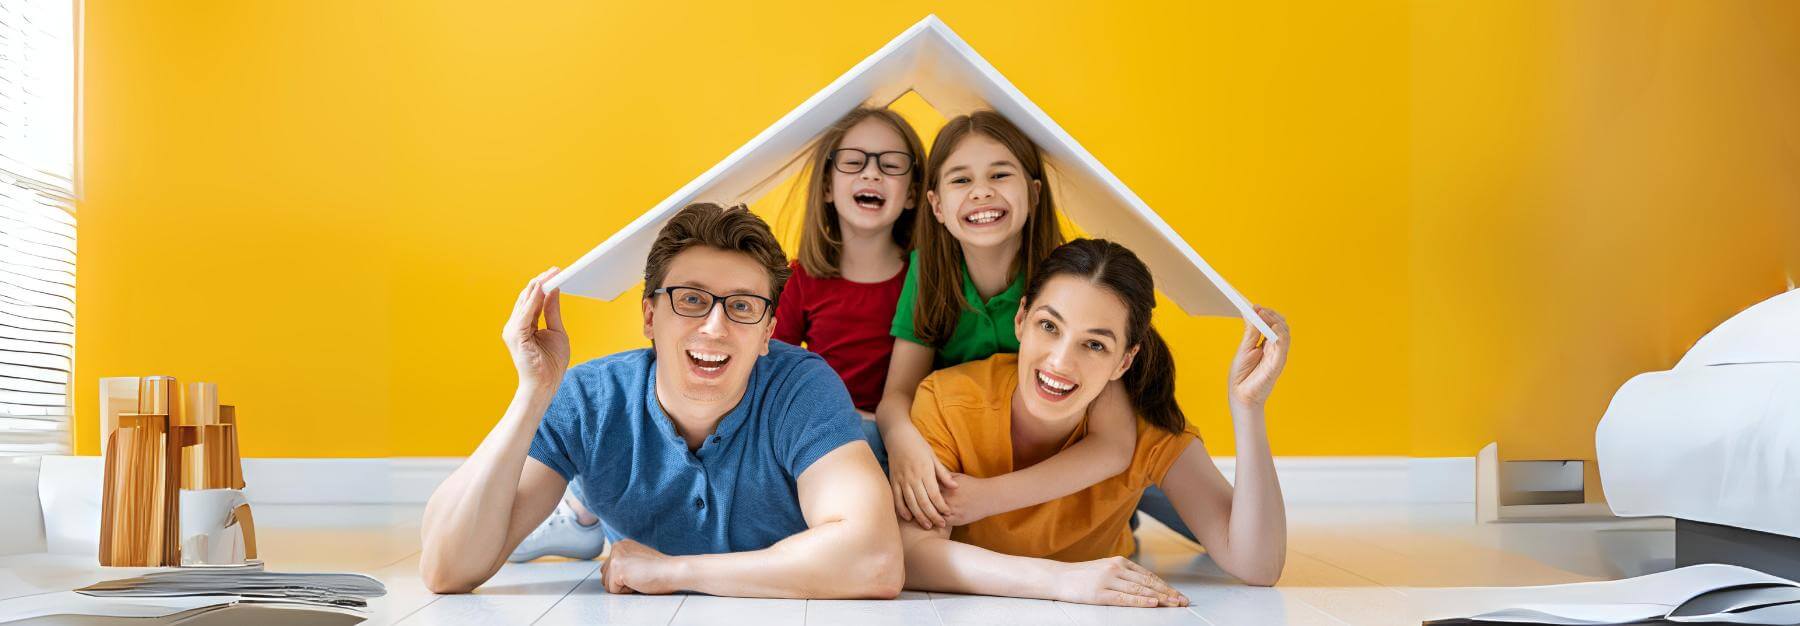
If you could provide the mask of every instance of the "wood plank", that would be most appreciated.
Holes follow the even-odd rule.
[[[1143,608],[1100,606],[1060,602],[1056,604],[1074,624],[1089,626],[1186,626],[1203,625],[1208,623],[1197,614],[1184,607],[1160,608]]]
[[[806,624],[813,625],[855,624],[859,626],[886,625],[903,626],[917,624],[942,624],[932,606],[930,596],[924,592],[904,591],[898,598],[891,600],[809,600],[806,609]]]
[[[524,564],[508,563],[488,581],[472,593],[442,596],[398,622],[405,625],[466,624],[529,624],[541,617],[599,567],[596,561],[538,561]]]
[[[688,596],[682,595],[609,594],[606,590],[597,569],[534,623],[539,626],[615,625],[622,626],[663,626],[671,622]]]
[[[776,625],[801,626],[806,622],[807,601],[794,599],[774,599],[728,598],[697,594],[687,596],[670,624],[674,625],[693,624],[707,625],[714,624],[732,624],[736,626],[765,626]]]
[[[931,603],[942,623],[948,625],[971,624],[1017,625],[1040,624],[1074,624],[1056,603],[1045,600],[929,592]]]

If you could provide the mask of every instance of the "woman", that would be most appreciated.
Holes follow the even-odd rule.
[[[985,478],[1026,468],[1083,439],[1093,401],[1111,380],[1121,382],[1139,418],[1136,447],[1128,471],[1058,499],[990,517],[950,530],[902,525],[908,588],[1130,606],[1182,606],[1188,599],[1150,572],[1124,558],[1135,549],[1128,523],[1146,486],[1160,486],[1210,555],[1225,571],[1253,585],[1272,585],[1279,577],[1285,558],[1285,512],[1267,441],[1263,409],[1286,360],[1290,337],[1285,319],[1269,309],[1256,309],[1278,336],[1263,344],[1254,328],[1246,328],[1227,385],[1237,439],[1237,487],[1225,481],[1174,399],[1174,365],[1166,344],[1150,323],[1155,291],[1148,269],[1128,248],[1102,240],[1076,240],[1054,250],[1031,279],[1014,322],[1021,350],[935,372],[919,386],[911,420],[949,471]]]

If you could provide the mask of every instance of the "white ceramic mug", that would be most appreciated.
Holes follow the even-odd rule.
[[[180,511],[181,565],[193,565],[241,564],[256,557],[253,522],[247,497],[241,489],[208,489],[204,490],[180,490]]]

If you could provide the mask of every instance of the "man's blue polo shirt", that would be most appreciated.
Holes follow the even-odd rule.
[[[798,501],[796,479],[816,460],[841,446],[862,440],[860,417],[837,374],[817,354],[772,340],[768,352],[754,363],[743,400],[722,419],[700,448],[691,452],[657,401],[654,387],[656,364],[653,349],[639,349],[593,360],[568,370],[530,445],[529,454],[567,479],[579,480],[583,503],[619,535],[671,555],[710,554],[759,550],[807,529]]]

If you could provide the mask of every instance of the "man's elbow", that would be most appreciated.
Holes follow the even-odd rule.
[[[895,544],[859,559],[860,574],[857,578],[856,596],[873,599],[892,599],[898,597],[904,587],[905,575],[903,555],[897,541]]]
[[[874,533],[877,537],[854,550],[848,550],[844,552],[849,561],[836,567],[833,576],[836,582],[841,585],[836,596],[869,599],[892,599],[898,597],[905,583],[905,570],[903,550],[897,528],[883,528],[884,532]]]
[[[479,582],[471,582],[465,577],[458,576],[454,573],[448,572],[442,567],[428,567],[421,563],[421,578],[424,585],[431,592],[437,594],[460,594],[469,593],[479,586]]]
[[[486,576],[475,576],[464,568],[458,568],[454,555],[445,554],[443,546],[428,545],[422,550],[420,564],[421,581],[428,590],[437,594],[458,594],[469,593],[486,581]]]

